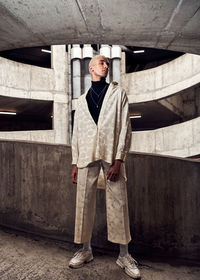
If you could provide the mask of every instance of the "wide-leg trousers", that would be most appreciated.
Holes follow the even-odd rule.
[[[84,168],[78,168],[77,190],[76,203],[75,233],[74,240],[75,243],[82,243],[87,242],[91,239],[94,221],[96,206],[96,195],[97,183],[101,167],[102,168],[105,176],[106,184],[106,212],[107,220],[108,240],[114,243],[127,244],[131,241],[129,221],[128,206],[126,183],[125,177],[122,171],[120,171],[119,179],[114,182],[106,179],[106,174],[110,166],[111,165],[101,160],[93,162]]]

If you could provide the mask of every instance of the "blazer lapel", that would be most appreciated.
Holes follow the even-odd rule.
[[[110,84],[105,95],[102,105],[98,121],[98,126],[102,125],[101,124],[101,121],[103,117],[104,113],[107,103],[109,97],[111,93],[113,88],[113,84],[111,82]]]
[[[87,92],[85,93],[84,94],[83,98],[82,101],[83,99],[82,104],[82,108],[88,116],[88,118],[93,125],[93,127],[94,125],[96,129],[97,127],[96,123],[95,123],[93,118],[92,117],[88,107],[88,104],[86,98]]]
[[[96,128],[100,126],[106,106],[108,98],[109,98],[110,94],[111,93],[113,88],[113,84],[111,82],[110,84],[105,95],[102,105],[99,116],[98,123],[96,124],[93,119],[89,110],[86,98],[87,93],[88,92],[84,93],[83,100],[82,98],[83,102],[82,107],[84,111],[85,111],[88,116],[88,117],[93,124]]]

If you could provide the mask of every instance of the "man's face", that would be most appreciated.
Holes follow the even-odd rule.
[[[90,68],[90,72],[94,73],[93,74],[93,75],[101,77],[106,77],[108,73],[109,65],[108,60],[103,57],[100,57],[96,58],[94,62]]]

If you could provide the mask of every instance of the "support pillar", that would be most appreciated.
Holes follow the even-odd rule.
[[[120,46],[116,45],[113,45],[111,49],[112,66],[112,75],[113,81],[119,82],[118,83],[120,86],[120,80],[121,64],[121,50]]]
[[[57,46],[51,46],[51,60],[52,66],[54,73],[55,85],[54,89],[53,122],[53,127],[55,134],[54,138],[54,142],[60,144],[69,144],[69,107],[68,84],[68,71],[67,60],[66,45],[61,45]]]
[[[111,54],[111,47],[108,45],[103,45],[102,43],[100,50],[100,55],[101,55],[105,56],[110,62]],[[106,80],[109,84],[110,81],[110,75],[111,71],[109,67],[109,70]]]
[[[91,76],[89,72],[89,63],[90,61],[93,56],[93,49],[90,44],[85,44],[83,47],[83,57],[84,61],[83,59],[84,67],[84,92],[88,90],[90,88],[91,82]]]
[[[81,64],[82,52],[79,44],[74,44],[71,50],[72,69],[72,85],[73,99],[79,98],[81,94]]]

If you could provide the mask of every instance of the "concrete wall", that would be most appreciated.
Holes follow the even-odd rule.
[[[200,257],[200,225],[199,221],[200,211],[200,194],[199,190],[200,174],[200,162],[196,161],[146,154],[130,153],[127,162],[128,192],[131,232],[134,241],[130,244],[130,248],[139,254],[146,255],[151,254],[196,259]],[[14,141],[6,141],[0,140],[0,151],[0,224],[6,226],[73,242],[73,238],[76,186],[71,184],[71,151],[69,146],[61,145],[30,143]],[[114,246],[106,240],[105,203],[105,195],[104,190],[98,190],[97,210],[92,243],[97,247],[110,248]]]
[[[188,157],[200,154],[200,117],[188,121],[174,125],[154,130],[136,132],[132,132],[132,141],[130,150],[136,152],[140,152],[153,153],[167,155],[182,157]]]
[[[0,138],[9,139],[28,140],[34,138],[40,141],[65,144],[69,143],[69,112],[68,89],[68,79],[66,47],[64,46],[52,46],[52,69],[48,69],[19,63],[0,57],[0,95],[5,96],[21,98],[45,100],[50,100],[54,101],[53,116],[53,133],[46,131],[41,131],[39,134],[38,131],[8,132],[0,132]]]
[[[122,87],[125,88],[129,99],[129,103],[133,103],[149,101],[164,98],[181,91],[194,85],[200,82],[200,70],[199,66],[200,62],[200,56],[196,55],[186,54],[175,59],[170,62],[157,67],[151,69],[133,73],[127,73],[122,72],[121,83]]]

